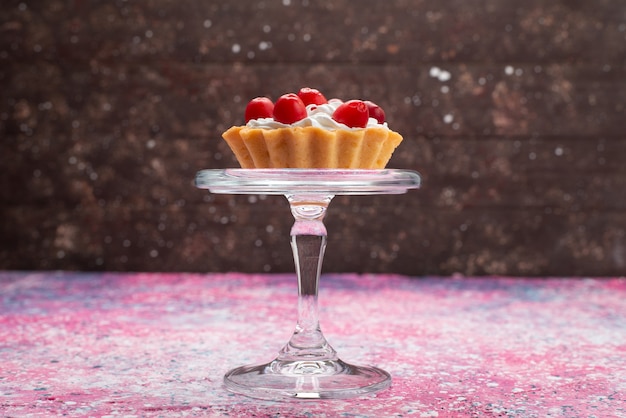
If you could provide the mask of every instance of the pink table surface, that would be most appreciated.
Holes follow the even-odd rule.
[[[346,361],[378,365],[391,373],[394,382],[388,390],[357,399],[277,402],[255,400],[224,391],[221,376],[232,366],[272,359],[291,334],[295,322],[296,282],[292,275],[196,274],[93,274],[53,272],[0,272],[0,411],[2,416],[248,416],[445,417],[449,416],[560,417],[626,417],[626,279],[424,278],[391,276],[324,275],[320,292],[320,318],[325,335]]]

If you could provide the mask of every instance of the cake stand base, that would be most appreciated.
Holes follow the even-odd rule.
[[[350,398],[378,391],[389,387],[391,383],[391,376],[383,370],[369,366],[356,366],[337,360],[318,361],[314,360],[282,361],[278,359],[266,364],[238,367],[228,372],[224,377],[224,385],[230,391],[256,398],[270,400],[299,399],[333,399]]]

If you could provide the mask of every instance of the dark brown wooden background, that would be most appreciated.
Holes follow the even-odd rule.
[[[127,1],[52,0],[46,1],[3,1],[0,10],[0,216],[0,269],[76,269],[83,270],[292,272],[293,266],[288,239],[291,222],[284,197],[213,196],[192,187],[196,170],[237,166],[220,135],[228,126],[241,123],[246,100],[257,95],[277,96],[304,86],[318,87],[330,97],[371,99],[386,108],[390,125],[406,137],[389,166],[418,170],[424,177],[423,189],[400,196],[335,198],[328,217],[329,244],[324,271],[391,272],[413,275],[623,275],[626,271],[626,142],[624,108],[626,93],[626,2],[610,0],[437,0]]]

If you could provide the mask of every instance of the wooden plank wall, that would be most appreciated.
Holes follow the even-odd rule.
[[[389,166],[418,170],[425,180],[422,190],[399,196],[335,198],[328,217],[329,247],[324,267],[325,272],[392,272],[411,275],[533,275],[588,276],[623,275],[626,270],[626,136],[624,132],[626,88],[626,5],[623,1],[531,0],[345,0],[89,1],[8,1],[0,5],[0,216],[0,269],[292,272],[293,266],[288,240],[290,225],[286,202],[281,197],[213,196],[193,188],[192,179],[198,169],[232,167],[238,165],[219,135],[229,126],[241,123],[246,100],[259,94],[275,97],[303,86],[317,87],[331,97],[372,99],[386,109],[390,126],[406,137]]]

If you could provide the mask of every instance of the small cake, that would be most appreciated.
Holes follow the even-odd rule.
[[[319,168],[342,169],[381,169],[385,167],[395,149],[403,139],[401,135],[389,129],[385,120],[385,113],[380,107],[370,101],[354,100],[344,101],[337,99],[327,100],[317,89],[303,88],[297,94],[291,93],[283,95],[274,104],[268,97],[257,97],[248,103],[245,113],[246,125],[232,127],[223,133],[223,137],[235,155],[242,168]]]

